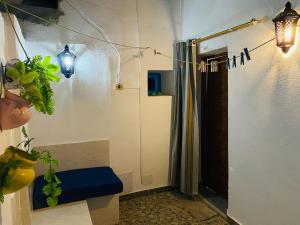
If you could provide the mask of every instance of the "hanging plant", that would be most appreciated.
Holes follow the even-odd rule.
[[[47,202],[48,206],[53,207],[57,205],[58,201],[58,197],[61,195],[62,191],[60,187],[61,182],[55,174],[54,166],[58,166],[59,162],[52,157],[48,151],[39,152],[33,148],[30,147],[30,143],[35,139],[29,137],[27,133],[25,127],[22,127],[22,132],[25,140],[20,143],[15,147],[11,146],[6,149],[4,154],[0,156],[0,202],[4,203],[4,195],[12,193],[17,191],[26,186],[31,184],[35,177],[34,167],[39,159],[50,167],[44,176],[45,184],[43,188],[43,193],[46,197]],[[19,148],[23,145],[23,149]]]
[[[12,79],[17,82],[20,90],[20,96],[24,99],[32,104],[38,112],[40,112],[51,115],[54,111],[54,94],[50,84],[53,82],[59,82],[60,78],[57,74],[59,71],[59,66],[51,63],[51,57],[47,56],[43,58],[39,55],[36,55],[31,60],[23,61],[18,61],[10,65],[8,64],[6,71],[6,76]]]

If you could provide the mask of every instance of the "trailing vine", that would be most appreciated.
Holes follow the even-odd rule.
[[[43,187],[43,193],[46,197],[46,199],[48,206],[53,207],[58,204],[58,197],[62,194],[62,190],[60,186],[61,182],[55,173],[54,167],[58,167],[59,163],[60,162],[52,157],[49,151],[44,151],[40,152],[31,147],[30,145],[34,138],[30,138],[27,133],[25,127],[22,127],[22,133],[25,139],[25,140],[19,143],[17,147],[11,146],[7,148],[7,151],[10,151],[12,154],[11,158],[5,162],[0,162],[0,202],[4,203],[4,195],[3,190],[5,187],[9,187],[10,183],[10,178],[8,175],[9,171],[17,169],[20,165],[20,161],[14,159],[14,155],[15,157],[16,152],[20,150],[26,152],[26,159],[33,161],[41,160],[45,164],[49,166],[49,168],[44,176],[45,185]],[[18,147],[23,146],[23,150]]]

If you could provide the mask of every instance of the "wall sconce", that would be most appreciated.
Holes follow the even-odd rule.
[[[273,19],[273,21],[275,24],[275,29],[277,44],[277,46],[281,48],[284,53],[287,53],[292,46],[294,45],[295,39],[298,20],[299,20],[300,16],[296,11],[292,9],[292,6],[290,2],[287,2],[284,11],[282,12]]]
[[[65,49],[58,55],[59,62],[61,70],[61,71],[65,76],[65,77],[69,79],[74,73],[75,64],[75,60],[76,56],[71,51],[70,53],[69,46],[67,45],[65,45]]]

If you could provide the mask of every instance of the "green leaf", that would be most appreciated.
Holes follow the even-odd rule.
[[[22,163],[18,160],[10,160],[7,164],[8,167],[12,169],[17,169],[21,164]]]
[[[54,174],[51,170],[49,170],[45,173],[44,177],[45,181],[49,182],[50,183],[52,181]]]
[[[60,71],[60,67],[58,65],[50,64],[47,66],[48,71],[52,72],[53,73],[58,73]]]
[[[22,133],[25,138],[28,138],[28,135],[25,127],[23,125],[22,128]]]
[[[50,184],[48,184],[44,186],[42,190],[43,190],[43,193],[47,196],[51,195],[52,191],[52,185]]]
[[[31,103],[35,105],[35,107],[40,106],[38,105],[43,104],[43,98],[40,91],[36,86],[32,85],[27,85],[23,87],[27,90],[25,91],[21,91],[21,97],[22,97],[27,100],[31,102]]]
[[[51,64],[51,57],[49,56],[45,56],[42,62],[42,65],[46,67],[47,66],[50,64]]]
[[[31,138],[27,140],[24,145],[25,149],[27,146],[30,146],[30,144],[34,139],[35,138]]]
[[[18,62],[14,65],[14,69],[15,68],[19,71],[21,75],[25,74],[25,63],[21,62]]]
[[[47,73],[47,75],[48,79],[54,82],[59,82],[60,81],[60,77],[52,73]]]
[[[56,197],[49,197],[48,196],[47,201],[48,206],[53,207],[55,207],[58,203],[58,198]]]
[[[20,80],[22,84],[31,84],[39,75],[37,71],[33,71],[29,72],[25,74],[21,75],[21,79]]]
[[[54,177],[55,181],[57,184],[61,184],[61,182],[57,176],[55,174]]]
[[[42,60],[42,56],[38,55],[37,55],[33,57],[32,62],[34,63],[38,63]]]
[[[58,166],[59,165],[59,161],[57,160],[52,159],[52,163],[54,166]]]
[[[52,194],[53,197],[57,197],[61,195],[62,193],[62,189],[60,188],[55,188],[52,193]]]
[[[6,74],[7,76],[14,79],[15,80],[21,79],[20,78],[21,75],[20,72],[15,68],[12,67],[7,69]]]
[[[38,161],[36,160],[40,159],[40,152],[39,152],[34,149],[32,149],[28,158],[29,160],[34,161]]]
[[[26,62],[26,66],[24,63],[20,63],[16,64],[14,69],[13,69],[8,73],[15,79],[19,79],[21,93],[21,97],[22,97],[33,104],[36,110],[36,111],[51,115],[54,111],[54,94],[50,84],[53,82],[60,82],[60,77],[55,73],[59,73],[59,66],[51,63],[51,56],[42,57],[39,55],[35,55],[30,61]],[[22,73],[17,73],[19,68]],[[23,73],[24,67],[27,73]]]

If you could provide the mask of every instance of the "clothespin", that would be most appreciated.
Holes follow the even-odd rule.
[[[232,68],[236,68],[236,56],[233,56],[233,63]]]
[[[198,69],[199,69],[201,73],[206,73],[207,71],[207,66],[206,62],[202,60],[199,65]]]
[[[154,54],[157,55],[161,55],[161,52],[160,52],[155,49],[154,50]]]
[[[245,53],[241,52],[240,57],[240,64],[242,65],[246,64],[244,62],[244,54]]]
[[[227,60],[226,64],[227,70],[231,69],[230,66],[230,58],[227,58]]]
[[[211,72],[218,72],[218,62],[216,61],[211,61]]]
[[[198,64],[198,69],[197,67],[198,71],[202,72],[201,69],[201,64]]]
[[[244,51],[247,61],[250,61],[251,59],[248,49],[249,48],[244,48]]]

